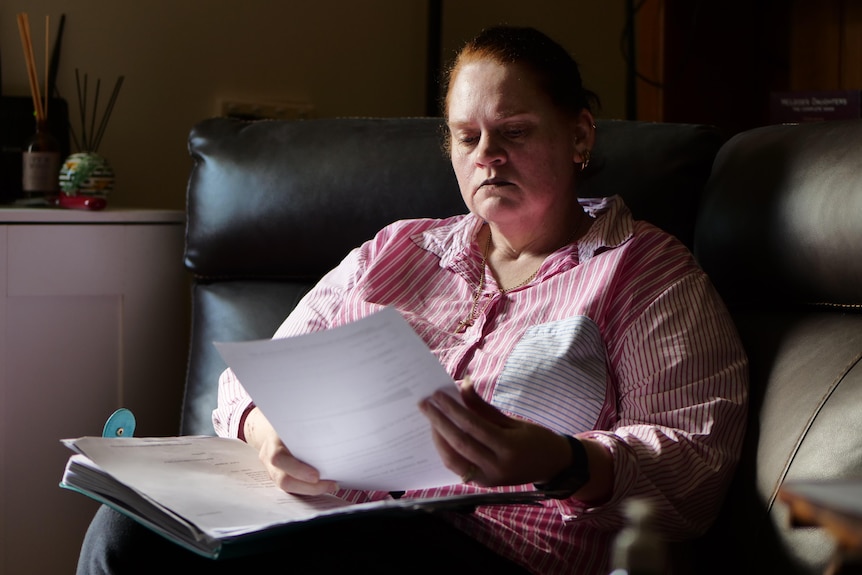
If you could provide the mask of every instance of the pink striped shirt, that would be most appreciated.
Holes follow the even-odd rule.
[[[646,223],[635,221],[619,197],[580,201],[596,221],[585,237],[548,255],[532,282],[502,295],[491,272],[481,269],[482,254],[474,239],[484,222],[471,214],[440,220],[396,221],[347,256],[339,266],[324,277],[280,327],[274,337],[287,337],[351,322],[389,305],[398,308],[456,381],[469,372],[479,393],[499,408],[562,433],[592,437],[602,442],[613,456],[615,475],[612,500],[591,509],[574,498],[538,506],[493,506],[479,508],[474,514],[453,516],[451,520],[490,548],[540,574],[607,574],[613,537],[623,523],[621,502],[634,496],[650,499],[657,513],[659,530],[670,540],[691,537],[704,531],[715,516],[739,456],[747,402],[747,360],[727,311],[703,272],[680,241]],[[237,436],[241,416],[253,403],[229,369],[220,378],[219,406],[212,415],[219,435]],[[469,314],[481,273],[486,274],[475,323],[459,334],[455,327]],[[480,491],[470,484],[407,493],[408,498]],[[343,491],[340,495],[354,501],[380,498],[386,494]],[[503,490],[533,489],[522,486],[497,488]]]

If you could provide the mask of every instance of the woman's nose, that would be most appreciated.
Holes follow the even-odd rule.
[[[477,153],[477,163],[484,165],[498,164],[506,161],[506,153],[505,149],[498,140],[498,139],[489,134],[483,134],[480,138]]]

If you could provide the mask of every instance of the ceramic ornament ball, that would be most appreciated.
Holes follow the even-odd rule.
[[[86,152],[82,153],[74,153],[66,159],[60,170],[59,181],[62,192],[68,196],[75,196],[79,195],[99,197],[105,197],[113,190],[115,179],[113,170],[102,156],[94,153]]]

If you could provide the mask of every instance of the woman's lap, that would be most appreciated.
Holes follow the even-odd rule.
[[[177,572],[213,575],[229,574],[234,575],[260,569],[268,573],[286,572],[308,574],[351,573],[462,573],[493,572],[499,575],[527,573],[523,569],[497,555],[439,518],[423,514],[372,517],[360,516],[307,525],[278,538],[274,551],[231,559],[209,560],[170,542],[134,521],[106,507],[101,507],[86,534],[78,567],[78,575],[158,573],[168,567]]]

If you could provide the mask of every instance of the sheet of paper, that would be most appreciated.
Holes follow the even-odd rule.
[[[431,439],[430,425],[417,406],[420,400],[443,388],[457,398],[456,386],[425,344],[395,309],[385,308],[379,312],[353,323],[330,330],[284,339],[214,344],[293,454],[317,468],[322,477],[338,481],[341,487],[380,490],[401,490],[434,487],[459,482],[459,478],[443,466]]]
[[[851,516],[857,519],[862,518],[862,479],[853,477],[849,478],[803,480],[788,480],[781,489],[801,497],[809,501],[816,506],[822,507],[847,516]]]
[[[287,494],[274,484],[258,458],[255,450],[241,441],[215,437],[189,436],[158,438],[84,438],[63,441],[68,447],[96,462],[96,466],[130,487],[214,536],[249,532],[280,523],[307,519],[350,506],[348,502],[332,496],[300,497]],[[87,461],[78,459],[79,464],[88,465]],[[165,481],[167,469],[171,480]]]

